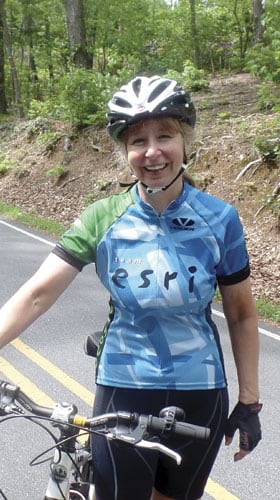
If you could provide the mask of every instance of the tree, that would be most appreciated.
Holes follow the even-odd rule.
[[[200,52],[197,33],[196,22],[196,9],[195,0],[189,0],[190,5],[191,23],[191,31],[193,43],[194,55],[194,62],[197,67],[200,67]]]
[[[246,2],[242,1],[241,3],[242,7],[241,15],[238,10],[239,4],[239,0],[234,0],[233,13],[235,20],[239,41],[239,48],[240,58],[244,60],[248,46],[251,28],[250,23],[250,15],[246,7]]]
[[[23,118],[24,114],[21,95],[20,84],[18,77],[16,64],[13,49],[11,33],[8,26],[6,16],[5,6],[4,4],[5,0],[0,1],[0,15],[2,20],[4,37],[4,43],[6,47],[7,55],[10,66],[12,84],[14,96],[14,100],[19,116]]]
[[[92,65],[92,57],[87,50],[86,35],[85,23],[84,16],[84,5],[83,0],[64,0],[66,13],[67,24],[69,45],[71,54],[71,58],[75,66],[79,68],[91,69]]]
[[[0,0],[0,114],[5,114],[7,111],[7,106],[5,90],[5,74],[4,53],[4,38],[3,21],[2,17],[3,7],[2,3],[3,5],[4,0]]]
[[[34,97],[40,99],[39,86],[39,80],[37,71],[37,67],[34,55],[34,35],[35,31],[33,15],[31,6],[29,0],[22,0],[23,8],[22,31],[23,36],[24,44],[27,48],[27,55],[28,77],[28,81],[33,85],[33,89],[36,89]]]
[[[263,37],[264,29],[262,21],[262,17],[264,13],[264,4],[263,0],[252,0],[252,4],[253,24],[253,37],[254,45],[255,45],[263,40]]]

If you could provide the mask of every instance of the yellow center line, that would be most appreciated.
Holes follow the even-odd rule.
[[[210,479],[208,479],[205,490],[206,493],[212,497],[217,500],[239,500],[239,497],[236,496],[232,494],[223,487],[217,483]]]
[[[12,383],[17,386],[33,400],[38,405],[47,407],[52,408],[55,406],[55,402],[45,393],[38,388],[31,380],[26,377],[20,372],[11,364],[0,355],[0,372]],[[78,438],[79,442],[85,443],[87,439],[87,434],[81,429],[81,434]]]
[[[35,385],[35,384],[17,370],[7,361],[0,355],[0,371],[15,385],[19,386],[23,392],[30,396],[31,399],[35,401],[38,405],[52,408],[54,406],[55,402]]]
[[[92,408],[94,396],[92,392],[87,389],[51,362],[41,355],[34,350],[22,341],[20,339],[16,339],[10,344],[15,348],[23,354],[33,362],[48,373],[54,378],[61,384],[87,404]]]

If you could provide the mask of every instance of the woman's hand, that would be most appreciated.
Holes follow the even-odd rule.
[[[262,408],[262,404],[258,403],[250,404],[245,404],[239,401],[230,415],[226,425],[225,434],[225,444],[230,445],[237,428],[239,431],[239,452],[235,453],[234,457],[234,461],[239,461],[250,453],[258,444],[262,437],[260,421],[258,415]]]

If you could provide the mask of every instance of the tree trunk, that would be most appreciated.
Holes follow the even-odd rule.
[[[27,46],[28,54],[28,68],[29,72],[28,77],[29,82],[31,82],[32,86],[31,96],[38,100],[40,99],[40,95],[39,80],[38,76],[36,63],[33,52],[33,42],[34,24],[32,15],[26,8],[26,13],[24,14],[23,21],[23,28],[24,38]]]
[[[191,31],[193,43],[194,57],[194,61],[195,65],[199,68],[200,66],[200,50],[198,40],[196,24],[196,9],[195,0],[189,0],[191,17]]]
[[[84,16],[84,9],[83,0],[64,0],[65,7],[66,13],[67,24],[69,45],[71,54],[71,59],[75,66],[78,67],[88,69],[92,69],[92,56],[88,53],[86,45],[86,34]]]
[[[13,51],[11,34],[7,23],[5,10],[4,5],[4,0],[0,0],[0,15],[2,19],[5,45],[11,72],[11,77],[14,94],[14,100],[18,113],[21,118],[24,116],[22,101],[21,96],[20,84],[18,79],[16,66]]]
[[[238,7],[238,0],[235,0],[234,2],[234,6],[233,13],[236,21],[236,25],[238,33],[239,41],[239,46],[240,58],[243,59],[244,59],[246,50],[245,48],[244,37],[244,31],[242,27],[241,22],[239,18],[237,9]]]
[[[264,13],[264,4],[263,0],[252,0],[252,5],[253,27],[253,41],[254,45],[262,41],[263,38],[264,28],[262,24],[262,17]]]
[[[7,113],[7,106],[5,90],[5,72],[4,47],[4,39],[3,22],[2,17],[3,5],[2,5],[4,0],[0,0],[0,114],[4,114]]]
[[[49,21],[46,17],[45,22],[45,43],[46,51],[48,59],[48,67],[49,79],[51,83],[51,85],[53,85],[54,79],[54,68],[52,60],[52,52],[50,42],[50,26]]]

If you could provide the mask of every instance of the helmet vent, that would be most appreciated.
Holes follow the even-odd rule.
[[[123,108],[130,108],[132,107],[130,103],[126,100],[119,97],[115,97],[114,100],[114,104]]]
[[[162,82],[161,82],[151,93],[148,99],[148,102],[151,102],[159,96],[170,84],[170,80],[166,80]]]
[[[135,79],[134,79],[132,83],[133,90],[136,96],[139,97],[139,95],[141,88],[141,79],[139,78]]]

